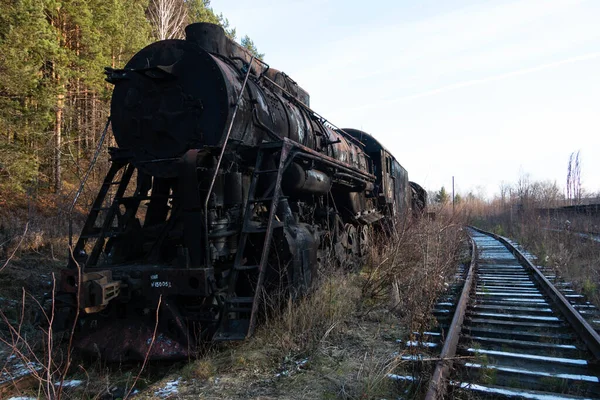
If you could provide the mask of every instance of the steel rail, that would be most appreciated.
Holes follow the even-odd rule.
[[[440,355],[440,361],[438,361],[433,375],[429,383],[428,390],[424,400],[432,400],[443,399],[446,393],[447,387],[446,380],[453,363],[452,358],[455,356],[459,340],[463,322],[470,296],[475,268],[477,251],[477,247],[474,240],[471,237],[471,261],[463,289],[455,312],[451,324],[450,329]]]
[[[525,266],[533,272],[533,278],[538,282],[545,293],[552,299],[559,310],[580,337],[597,360],[600,360],[600,336],[589,324],[556,287],[545,277],[543,273],[526,258],[523,253],[513,246],[505,237],[473,227],[469,227],[476,231],[490,236],[504,244],[511,253]]]

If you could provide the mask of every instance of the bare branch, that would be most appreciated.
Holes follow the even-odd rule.
[[[147,351],[142,365],[131,387],[127,393],[124,397],[124,399],[129,398],[146,365],[151,351],[153,347],[156,337],[157,330],[159,322],[159,313],[162,300],[162,293],[159,298],[157,307],[156,312],[156,321],[152,338],[149,347]]]
[[[73,342],[77,325],[79,320],[80,310],[79,303],[80,305],[80,292],[78,289],[76,297],[76,313],[71,330],[69,341],[67,349],[67,355],[66,364],[63,369],[60,379],[58,392],[58,396],[60,397],[64,386],[64,382],[66,378],[67,373],[70,368],[72,360],[72,356]],[[74,261],[78,271],[78,287],[80,287],[82,283],[82,273],[81,268],[78,262]],[[75,260],[73,253],[73,247],[69,245],[69,250],[71,259]],[[53,301],[53,309],[55,305]]]
[[[9,257],[5,262],[0,268],[0,272],[5,268],[6,268],[9,263],[12,259],[21,245],[26,235],[28,229],[29,221],[28,221],[25,226],[25,227],[24,231],[18,244]]]
[[[52,292],[52,304],[53,306],[51,312],[50,323],[48,328],[47,339],[48,340],[47,347],[48,357],[46,369],[47,378],[46,387],[47,385],[46,393],[50,396],[51,394],[55,394],[52,376],[52,370],[53,362],[52,358],[53,340],[53,324],[55,313],[54,307],[55,303],[56,277],[54,273],[52,273],[52,279],[53,283]]]
[[[148,15],[155,35],[158,40],[162,40],[174,38],[181,38],[183,35],[183,28],[187,19],[187,8],[183,0],[152,0],[149,5],[148,10]]]

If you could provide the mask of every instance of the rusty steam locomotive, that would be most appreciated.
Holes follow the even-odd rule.
[[[309,108],[309,94],[284,73],[269,67],[227,37],[220,26],[200,23],[186,27],[186,40],[164,40],[149,45],[134,56],[122,70],[106,69],[107,80],[115,85],[111,106],[111,125],[118,147],[110,149],[111,165],[74,248],[68,268],[63,270],[57,300],[55,320],[69,328],[76,317],[76,346],[111,360],[143,358],[148,352],[151,359],[185,358],[199,340],[240,340],[253,333],[262,296],[271,287],[282,285],[294,296],[307,291],[321,259],[331,256],[340,263],[352,263],[364,255],[371,227],[423,211],[426,193],[419,185],[408,181],[407,172],[375,138],[357,129],[338,129]]]

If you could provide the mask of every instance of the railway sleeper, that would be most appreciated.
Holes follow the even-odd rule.
[[[474,318],[467,316],[465,319],[465,324],[471,327],[480,327],[484,326],[495,327],[501,327],[510,329],[512,327],[529,331],[551,330],[553,331],[566,332],[571,331],[572,328],[566,324],[561,322],[540,322],[518,321],[509,321],[490,318]]]
[[[507,306],[503,303],[498,304],[474,304],[469,306],[469,310],[489,310],[492,312],[504,312],[518,314],[523,314],[528,315],[528,313],[533,313],[541,315],[549,314],[551,315],[555,313],[551,308],[545,307],[532,307],[528,305],[526,306]]]
[[[492,280],[496,280],[500,279],[507,280],[514,280],[516,281],[525,279],[528,280],[530,279],[530,275],[524,271],[520,271],[514,270],[513,271],[507,270],[498,270],[491,271],[493,270],[486,271],[478,270],[478,276],[481,277],[479,281],[487,279]]]
[[[529,321],[552,322],[564,322],[564,319],[555,315],[548,315],[527,313],[511,312],[502,312],[506,310],[467,310],[467,316],[473,318],[492,318],[497,320],[520,321]]]
[[[462,391],[475,392],[478,398],[511,398],[549,400],[595,398],[600,397],[600,385],[596,382],[590,381],[596,377],[588,375],[546,373],[542,371],[532,371],[527,369],[511,367],[484,366],[475,363],[461,363],[457,368],[456,381],[460,382]]]
[[[461,337],[467,341],[473,341],[483,343],[489,343],[501,345],[505,345],[512,348],[539,349],[546,349],[550,350],[554,349],[571,350],[575,353],[571,355],[574,357],[579,357],[581,353],[586,351],[585,346],[582,344],[577,342],[571,343],[563,343],[545,342],[539,341],[539,336],[532,337],[533,340],[520,340],[497,337],[477,336],[465,334]]]
[[[421,333],[417,332],[413,332],[414,337],[421,341],[426,342],[443,343],[444,335],[444,333],[440,331],[426,331]]]
[[[491,357],[501,353],[508,353],[511,357],[506,357],[518,359],[531,356],[535,357],[541,355],[550,359],[579,360],[586,361],[586,351],[582,350],[582,346],[567,344],[543,343],[531,341],[516,340],[501,338],[487,338],[484,336],[464,336],[463,351],[477,355],[482,354]],[[499,355],[504,357],[504,354]],[[468,351],[470,349],[475,351]],[[517,354],[521,356],[513,355]]]
[[[478,286],[501,287],[506,287],[507,284],[510,284],[510,287],[515,289],[520,288],[534,288],[535,284],[529,280],[516,280],[511,282],[504,280],[490,280],[486,281],[482,280],[478,282]]]
[[[467,348],[461,346],[458,350],[458,354],[466,358],[469,362],[486,366],[505,367],[513,367],[533,371],[557,374],[594,375],[594,368],[584,359],[547,356],[538,354],[525,354],[519,349],[517,351],[508,351],[479,348]]]
[[[527,277],[531,276],[527,272],[523,270],[511,269],[506,269],[499,268],[495,269],[491,269],[487,270],[483,269],[478,269],[478,276],[486,277],[491,279],[501,277],[508,279],[518,279],[523,277]]]
[[[492,286],[483,285],[475,287],[476,293],[479,294],[494,296],[495,295],[523,296],[528,297],[544,297],[537,289],[533,288],[517,288],[506,286],[499,287],[497,286]]]
[[[545,300],[541,299],[518,299],[506,301],[502,301],[498,299],[481,299],[476,302],[470,304],[478,305],[495,306],[501,306],[511,307],[515,306],[518,307],[520,306],[536,308],[547,308],[551,306]]]
[[[538,291],[533,292],[502,290],[492,290],[488,288],[483,288],[480,290],[476,290],[475,295],[479,298],[494,297],[503,299],[506,298],[522,297],[525,298],[543,298],[543,295]]]
[[[539,341],[545,343],[549,343],[568,344],[573,342],[576,338],[576,337],[572,331],[560,332],[554,332],[535,330],[509,329],[501,328],[495,328],[484,326],[465,326],[462,331],[464,335],[480,335],[492,338],[509,338],[517,340],[534,341]]]

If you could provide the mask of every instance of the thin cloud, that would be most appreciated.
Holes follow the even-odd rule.
[[[544,70],[558,67],[564,65],[600,58],[600,52],[594,52],[583,55],[569,58],[528,68],[513,71],[484,78],[480,79],[476,79],[459,82],[419,93],[400,97],[377,103],[369,104],[354,110],[360,110],[377,108],[383,106],[392,105],[405,102],[412,100],[428,97],[455,90],[488,83],[537,72]]]

